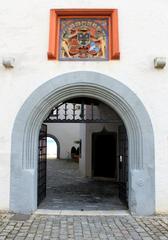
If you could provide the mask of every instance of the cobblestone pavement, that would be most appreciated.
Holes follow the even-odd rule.
[[[81,177],[79,171],[79,164],[70,160],[47,160],[47,196],[44,201],[40,204],[39,209],[66,210],[120,210],[124,210],[128,208],[121,202],[118,197],[118,186],[111,181],[107,181],[97,180],[89,178]]]
[[[168,239],[168,216],[160,217],[162,216],[152,217],[133,217],[129,215],[120,217],[116,216],[88,216],[72,216],[32,215],[28,220],[24,221],[18,221],[13,219],[12,214],[0,214],[0,240],[4,239],[27,240],[58,240],[117,240],[163,240]]]

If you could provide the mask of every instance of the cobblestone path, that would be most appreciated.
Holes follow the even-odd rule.
[[[168,239],[168,217],[164,216],[165,217],[156,216],[158,217],[140,217],[124,216],[120,217],[116,216],[106,216],[108,217],[100,216],[70,216],[34,215],[30,216],[28,220],[22,221],[14,220],[13,214],[0,214],[0,240],[4,239],[27,240],[55,240],[97,240],[157,240],[161,240]]]
[[[43,202],[39,206],[40,209],[65,210],[118,210],[124,210],[128,208],[119,200],[118,195],[118,186],[110,181],[105,181],[82,177],[80,175],[78,167],[78,163],[74,162],[70,160],[47,160],[47,195]]]

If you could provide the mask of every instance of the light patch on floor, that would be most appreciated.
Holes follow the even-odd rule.
[[[42,209],[38,209],[35,213],[35,214],[44,215],[52,215],[69,216],[125,216],[129,215],[129,211],[127,210],[116,210],[98,211],[85,211],[69,210],[56,210]]]

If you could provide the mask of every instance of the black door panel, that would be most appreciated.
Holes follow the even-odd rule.
[[[118,141],[119,155],[118,159],[119,163],[119,198],[128,205],[128,142],[126,130],[124,126],[120,126],[118,130]]]
[[[37,202],[38,206],[46,196],[46,176],[47,152],[47,125],[42,124],[40,131],[39,138],[38,155],[38,189]]]

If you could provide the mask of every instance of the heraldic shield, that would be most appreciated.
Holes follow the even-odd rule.
[[[108,54],[108,19],[88,18],[81,19],[77,18],[61,19],[60,29],[60,33],[61,37],[60,39],[59,54],[59,60],[108,60]]]
[[[89,34],[88,29],[84,28],[83,29],[79,29],[81,30],[77,33],[77,39],[79,43],[83,48],[84,45],[84,47],[88,45],[90,42],[90,32]]]

